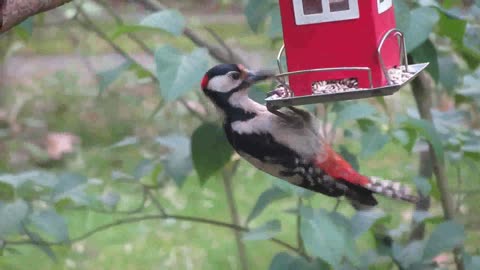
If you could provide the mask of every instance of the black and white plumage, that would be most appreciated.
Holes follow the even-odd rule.
[[[363,176],[357,172],[325,142],[321,134],[318,122],[313,115],[306,111],[295,108],[284,109],[277,113],[272,113],[264,106],[254,101],[248,97],[248,88],[256,82],[273,77],[273,73],[265,72],[252,73],[240,65],[230,64],[222,64],[214,67],[207,72],[202,81],[202,89],[204,93],[219,109],[224,114],[224,129],[229,142],[238,154],[258,169],[296,185],[333,197],[344,196],[365,205],[375,205],[377,201],[372,194],[376,193],[393,198],[413,202],[417,199],[406,187],[396,182]]]

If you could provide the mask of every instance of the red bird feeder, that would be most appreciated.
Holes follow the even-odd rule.
[[[269,108],[373,97],[393,94],[412,79],[428,65],[428,63],[408,65],[403,34],[395,28],[395,16],[392,0],[279,0],[284,36],[284,45],[279,52],[277,60],[280,73],[277,77],[285,89],[284,95],[270,97],[266,100]],[[280,61],[285,53],[288,72],[284,72]]]

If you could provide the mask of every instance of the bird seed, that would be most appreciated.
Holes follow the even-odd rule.
[[[355,78],[345,78],[347,79],[335,80],[319,81],[312,84],[312,90],[314,94],[330,94],[343,92],[355,90],[358,90],[358,80]]]

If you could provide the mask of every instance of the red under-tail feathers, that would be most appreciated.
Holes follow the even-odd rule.
[[[316,166],[317,166],[325,172],[332,177],[336,179],[342,179],[353,184],[357,185],[364,186],[370,183],[369,178],[360,174],[356,171],[352,167],[345,159],[333,150],[330,146],[325,144],[324,146],[325,156],[324,160],[316,162]]]

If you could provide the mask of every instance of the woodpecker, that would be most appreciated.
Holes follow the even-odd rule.
[[[413,195],[409,188],[397,182],[361,175],[327,143],[320,131],[320,126],[316,118],[310,113],[301,109],[293,107],[284,108],[276,112],[271,112],[264,106],[249,98],[248,90],[254,83],[273,78],[274,73],[264,71],[252,72],[241,65],[233,64],[219,64],[207,71],[202,80],[201,87],[204,94],[208,97],[224,116],[223,126],[227,139],[237,153],[255,167],[260,170],[298,186],[332,197],[344,196],[348,199],[366,206],[373,206],[377,204],[374,193],[409,202],[417,202],[417,197]]]

